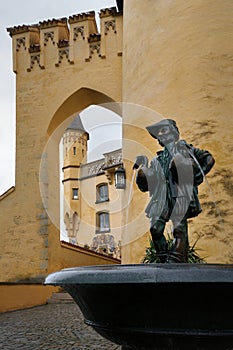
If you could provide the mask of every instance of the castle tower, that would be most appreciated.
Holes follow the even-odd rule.
[[[79,242],[77,238],[79,227],[81,212],[80,196],[79,192],[80,186],[79,187],[80,171],[80,165],[86,161],[87,149],[87,142],[89,138],[89,134],[85,130],[79,115],[78,115],[68,127],[65,131],[63,138],[63,179],[64,199],[63,214],[65,226],[69,240],[69,242],[75,244]]]

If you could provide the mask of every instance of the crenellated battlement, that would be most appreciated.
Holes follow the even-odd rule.
[[[69,17],[69,23],[74,23],[81,22],[85,20],[90,20],[94,22],[96,26],[95,17],[95,12],[93,11],[89,11],[91,12],[87,12],[74,15]],[[97,31],[97,26],[96,29]]]
[[[114,16],[114,17],[122,13],[120,12],[118,12],[116,8],[117,7],[110,7],[112,8],[108,8],[102,9],[100,11],[100,18],[108,17],[110,16]]]
[[[122,12],[118,12],[116,7],[101,9],[99,14],[100,22],[100,34],[98,30],[94,11],[87,12],[73,15],[68,18],[52,19],[42,21],[37,24],[16,26],[6,29],[12,38],[13,46],[13,70],[15,73],[32,71],[36,65],[41,69],[45,69],[52,66],[58,67],[62,64],[74,64],[82,62],[90,62],[95,55],[100,59],[104,59],[113,55],[122,56]]]

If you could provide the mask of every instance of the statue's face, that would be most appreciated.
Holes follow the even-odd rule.
[[[176,138],[174,134],[171,130],[169,126],[162,126],[158,131],[156,136],[157,136],[158,141],[161,146],[165,146],[172,142],[175,142],[176,140]]]

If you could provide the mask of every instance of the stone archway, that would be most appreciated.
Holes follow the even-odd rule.
[[[56,207],[58,195],[58,143],[62,133],[69,122],[69,117],[92,104],[99,104],[122,100],[122,16],[114,9],[101,10],[101,30],[103,35],[96,34],[95,16],[93,12],[72,16],[68,19],[44,21],[37,25],[25,25],[13,27],[8,29],[13,42],[13,69],[16,74],[16,106],[17,113],[16,124],[16,181],[15,190],[8,193],[0,203],[3,230],[2,234],[3,240],[1,281],[28,281],[45,275],[50,271],[66,266],[66,258],[59,260],[60,249],[59,232],[53,222],[53,218],[47,215],[48,208]],[[42,181],[47,196],[42,201],[40,185]],[[106,27],[108,22],[114,23],[114,29]],[[49,170],[45,167],[49,163]],[[95,256],[92,263],[96,262]]]
[[[49,272],[61,267],[60,259],[61,257],[57,250],[60,243],[60,197],[59,158],[59,142],[67,127],[73,119],[75,115],[88,107],[92,105],[99,105],[116,113],[121,116],[121,104],[116,102],[108,96],[98,91],[87,88],[81,88],[66,99],[53,115],[50,121],[47,131],[47,142],[43,151],[41,164],[40,165],[40,189],[43,205],[50,220],[48,227],[49,239],[48,252],[49,256],[48,263]],[[46,176],[47,180],[43,184],[43,180]]]
[[[76,113],[81,111],[85,109],[91,105],[102,105],[106,108],[111,110],[120,115],[121,115],[121,105],[119,104],[110,97],[103,93],[99,91],[84,87],[82,87],[67,98],[57,110],[52,118],[48,127],[48,135],[51,136],[53,132],[57,129],[60,124],[64,123],[64,127],[67,127],[69,123],[69,117],[74,115]]]

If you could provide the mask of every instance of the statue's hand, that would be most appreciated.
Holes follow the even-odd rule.
[[[136,178],[136,183],[141,191],[144,192],[148,191],[148,183],[147,178],[145,173],[142,169],[141,167],[137,173]]]
[[[148,158],[144,155],[140,155],[136,157],[135,162],[133,166],[133,169],[138,169],[141,165],[147,167],[148,165]]]

